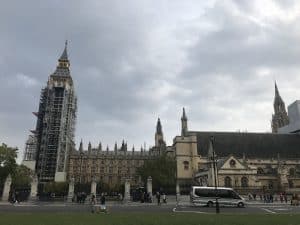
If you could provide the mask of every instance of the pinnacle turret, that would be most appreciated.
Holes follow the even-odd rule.
[[[275,84],[275,90],[274,105],[273,103],[274,109],[274,113],[272,116],[272,133],[277,133],[279,128],[280,128],[289,124],[289,119],[285,108],[285,104],[280,95],[279,92],[276,81]]]
[[[65,47],[63,52],[59,59],[59,61],[70,61],[68,59],[67,46],[68,42],[66,39],[65,43]]]
[[[183,111],[181,119],[181,134],[182,136],[186,136],[188,129],[187,123],[187,119],[185,111],[185,109],[183,106]]]
[[[79,147],[79,151],[82,152],[83,152],[83,143],[81,138],[80,146]]]
[[[160,119],[159,117],[157,122],[156,129],[156,133],[162,135],[162,128],[160,120]]]

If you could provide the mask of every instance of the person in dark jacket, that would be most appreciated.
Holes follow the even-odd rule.
[[[157,204],[160,205],[160,198],[161,196],[159,191],[157,191],[156,196],[157,200]]]
[[[106,200],[105,197],[104,193],[102,193],[100,199],[100,205],[101,203],[100,207],[100,211],[103,212],[107,213],[107,209],[105,203]]]

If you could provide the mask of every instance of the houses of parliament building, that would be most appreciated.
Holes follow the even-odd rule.
[[[38,111],[33,113],[37,117],[36,127],[32,130],[26,143],[23,164],[34,170],[40,183],[53,182],[66,182],[71,178],[80,183],[88,183],[94,180],[105,183],[112,187],[118,184],[123,184],[125,179],[129,179],[132,185],[141,185],[141,179],[136,171],[141,166],[148,160],[154,160],[160,155],[165,154],[175,159],[177,166],[176,176],[178,190],[188,189],[192,185],[213,186],[213,179],[217,179],[218,185],[230,187],[243,191],[266,189],[271,190],[300,190],[300,101],[296,101],[289,106],[287,113],[284,101],[281,98],[276,82],[275,86],[274,111],[272,117],[272,133],[225,132],[203,131],[192,131],[188,129],[188,119],[184,107],[181,119],[181,133],[173,139],[173,144],[168,147],[164,140],[162,126],[159,118],[157,122],[155,136],[155,146],[149,149],[134,149],[129,149],[125,141],[119,146],[115,144],[114,149],[103,148],[101,143],[95,147],[89,143],[87,149],[84,149],[82,140],[78,149],[75,148],[74,133],[77,115],[77,100],[70,71],[70,62],[68,56],[66,43],[56,69],[49,77],[47,84],[42,90]],[[212,152],[218,157],[215,161],[211,159]],[[215,166],[218,171],[213,171]]]

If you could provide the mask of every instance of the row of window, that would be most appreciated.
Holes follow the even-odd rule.
[[[99,160],[94,160],[90,162],[93,164],[109,164],[130,165],[130,164],[133,165],[142,165],[143,163],[143,161],[142,160],[138,161],[140,160],[117,160],[119,161],[113,160],[101,160],[99,163]],[[81,162],[81,160],[75,160],[77,161],[73,161],[74,164],[80,164]],[[84,164],[85,163],[87,159],[82,159],[83,162],[84,160]],[[90,161],[89,159],[88,161]]]
[[[227,187],[232,187],[232,181],[231,177],[227,176],[224,178],[224,186]],[[241,187],[247,187],[249,186],[249,182],[247,177],[242,177],[241,180]]]

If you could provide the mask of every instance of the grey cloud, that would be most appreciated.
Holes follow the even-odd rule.
[[[76,138],[77,142],[82,138],[86,144],[90,141],[95,145],[101,140],[105,147],[107,143],[112,147],[116,140],[127,139],[130,147],[134,143],[137,149],[144,141],[149,145],[153,144],[153,138],[157,116],[161,117],[166,138],[169,145],[174,136],[180,133],[180,116],[182,107],[186,106],[191,129],[199,129],[234,130],[238,129],[263,130],[269,129],[269,121],[272,111],[273,89],[273,78],[278,79],[280,90],[287,103],[297,98],[297,88],[300,81],[295,78],[298,74],[300,49],[298,43],[300,27],[297,18],[287,23],[276,18],[266,21],[253,20],[257,12],[253,2],[245,1],[237,1],[208,3],[173,1],[156,2],[146,1],[106,1],[63,2],[59,1],[40,2],[32,1],[7,1],[0,9],[0,21],[1,33],[0,46],[1,50],[0,63],[0,99],[1,103],[0,118],[0,139],[12,145],[17,145],[22,149],[29,130],[35,127],[35,120],[30,111],[37,111],[41,87],[46,85],[48,77],[55,69],[57,61],[63,48],[64,39],[69,39],[69,52],[72,74],[76,87],[79,105]],[[290,10],[296,3],[291,6],[281,1],[276,1],[282,10]],[[270,71],[262,75],[261,70]]]

